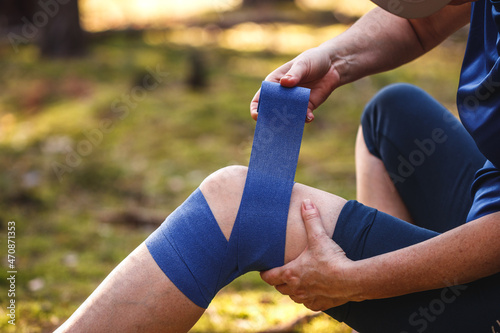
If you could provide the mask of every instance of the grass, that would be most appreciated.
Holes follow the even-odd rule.
[[[17,332],[48,332],[61,324],[124,257],[147,237],[156,225],[187,197],[208,174],[226,165],[248,163],[254,125],[249,116],[248,103],[264,77],[291,57],[265,53],[241,53],[213,48],[200,49],[207,65],[209,85],[205,91],[191,91],[185,84],[189,64],[186,55],[193,50],[177,45],[150,46],[139,37],[118,35],[93,43],[86,59],[67,61],[38,60],[34,46],[25,46],[16,54],[7,46],[0,48],[1,83],[0,103],[0,237],[4,245],[8,221],[16,221],[16,277]],[[355,198],[353,146],[359,119],[364,105],[376,91],[387,84],[401,81],[414,83],[429,91],[445,105],[453,108],[463,42],[449,42],[426,57],[398,70],[373,76],[339,89],[316,113],[316,121],[306,127],[296,180],[351,199]],[[192,332],[256,332],[310,313],[262,283],[257,274],[250,274],[237,280],[220,293]],[[347,332],[347,328],[326,316],[321,316],[298,328],[300,332]],[[7,270],[0,271],[0,331],[16,332],[7,322]],[[140,94],[135,89],[157,65],[163,76],[157,87]],[[127,95],[133,96],[127,105]]]

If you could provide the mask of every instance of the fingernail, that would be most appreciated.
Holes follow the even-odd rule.
[[[292,75],[291,74],[287,74],[283,76],[282,79],[287,79],[287,80],[292,78]]]
[[[304,206],[305,210],[309,210],[314,209],[314,207],[310,200],[311,199],[305,199],[304,202]]]

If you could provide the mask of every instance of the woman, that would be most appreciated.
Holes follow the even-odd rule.
[[[299,184],[294,184],[287,221],[285,254],[286,265],[262,273],[263,279],[294,300],[314,310],[321,310],[363,332],[489,332],[500,316],[500,244],[497,240],[500,230],[498,171],[499,159],[495,121],[498,93],[496,40],[498,36],[496,2],[480,0],[473,5],[471,32],[459,89],[459,111],[471,137],[453,117],[428,95],[417,88],[406,85],[391,86],[379,93],[366,108],[356,145],[358,200],[365,205]],[[427,52],[469,21],[471,8],[469,1],[454,1],[426,18],[405,19],[377,8],[366,15],[344,33],[314,49],[308,50],[270,74],[267,79],[288,87],[299,85],[312,88],[306,121],[314,120],[313,110],[325,100],[335,88],[368,75],[397,67]],[[183,293],[162,271],[146,246],[142,244],[119,265],[59,331],[154,331],[187,332],[205,309]],[[210,176],[200,185],[199,192],[226,241],[230,236],[242,196],[247,170],[241,167],[228,167]],[[251,104],[252,117],[257,118],[258,93]],[[196,260],[204,261],[209,254],[200,252],[194,255]]]

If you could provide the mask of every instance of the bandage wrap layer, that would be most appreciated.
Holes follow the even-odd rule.
[[[255,270],[260,271],[283,265],[286,236],[286,227],[290,200],[309,98],[309,89],[299,87],[285,88],[276,83],[264,81],[262,85],[258,110],[258,117],[246,181],[240,206],[229,240],[226,240],[203,195],[198,189],[166,219],[164,223],[146,240],[146,245],[157,264],[182,293],[200,307],[206,308],[219,290],[237,277],[247,272]]]

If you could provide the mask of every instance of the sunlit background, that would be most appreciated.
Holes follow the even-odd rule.
[[[163,43],[189,44],[195,46],[215,45],[221,47],[241,51],[268,51],[293,54],[318,45],[322,42],[337,35],[346,29],[346,25],[339,21],[350,22],[348,18],[357,18],[375,6],[368,0],[353,1],[345,0],[297,0],[294,4],[304,12],[300,15],[295,10],[292,15],[303,24],[278,22],[260,24],[253,22],[267,15],[265,7],[256,12],[238,11],[242,4],[241,0],[185,0],[166,1],[156,0],[112,0],[108,1],[92,0],[81,0],[81,18],[84,29],[93,32],[115,29],[137,28],[153,30],[146,34],[145,40],[153,45]],[[325,22],[319,27],[311,21],[307,21],[307,12],[324,11],[335,13],[338,23]],[[279,17],[279,13],[274,13],[269,20]],[[231,25],[224,29],[220,27],[228,24]],[[284,12],[292,10],[283,7]],[[204,20],[210,24],[202,25]]]
[[[209,174],[222,167],[233,164],[248,165],[255,123],[249,116],[249,103],[264,78],[272,71],[298,54],[339,34],[374,6],[367,0],[85,0],[65,2],[76,6],[54,20],[41,12],[39,0],[0,0],[0,245],[4,242],[8,221],[16,221],[18,308],[16,328],[7,323],[5,294],[0,294],[0,332],[51,332],[69,317],[114,267],[151,233]],[[466,33],[461,31],[423,58],[396,70],[371,76],[337,89],[327,101],[315,111],[316,120],[306,126],[295,180],[351,200],[355,198],[354,144],[362,110],[371,97],[384,86],[396,82],[413,83],[432,93],[445,106],[454,110],[456,88]],[[277,331],[347,333],[351,330],[325,315],[318,316],[276,292],[251,273],[237,280],[221,292],[191,332],[204,333]],[[36,12],[41,29],[36,33],[26,27]],[[6,290],[6,270],[0,270],[0,290]],[[154,75],[154,89],[147,90],[143,80]],[[6,16],[1,10],[8,3],[14,14]],[[20,3],[32,5],[28,14]],[[102,130],[102,123],[112,124],[109,130]],[[60,23],[72,30],[67,35]]]
[[[145,27],[171,27],[187,19],[191,19],[208,12],[217,12],[221,15],[242,6],[242,0],[171,0],[167,1],[157,0],[111,0],[107,1],[93,0],[80,0],[83,25],[88,31],[98,31],[121,28],[132,26]],[[360,16],[375,6],[367,0],[297,0],[295,2],[298,7],[305,11],[323,10],[351,16]]]

